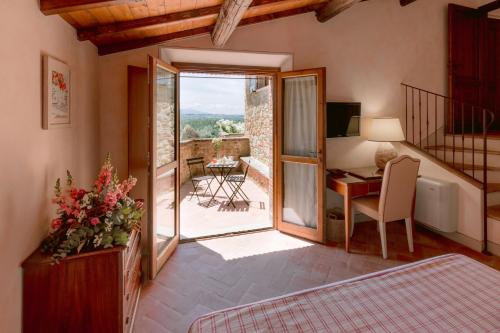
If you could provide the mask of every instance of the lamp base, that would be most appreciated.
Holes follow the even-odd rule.
[[[376,166],[381,170],[384,170],[386,165],[389,161],[394,159],[398,156],[397,152],[392,144],[387,142],[382,142],[384,143],[380,143],[375,154],[375,162]]]

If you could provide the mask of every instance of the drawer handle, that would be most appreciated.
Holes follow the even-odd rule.
[[[126,300],[129,301],[130,296],[129,292],[126,296]]]
[[[129,318],[127,315],[125,323],[127,326],[129,323]]]

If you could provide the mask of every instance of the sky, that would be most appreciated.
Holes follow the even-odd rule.
[[[180,105],[181,113],[190,113],[194,111],[216,114],[244,114],[245,92],[245,80],[242,76],[228,75],[218,75],[202,74],[187,73],[181,74],[180,85]],[[206,78],[211,76],[215,78]]]

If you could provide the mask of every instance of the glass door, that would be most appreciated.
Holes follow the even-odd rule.
[[[277,206],[277,224],[278,230],[304,238],[319,242],[324,242],[325,235],[324,228],[324,159],[325,139],[324,135],[325,99],[325,68],[279,73],[277,77],[277,161],[276,165],[277,185],[275,193]]]
[[[179,125],[179,81],[177,69],[149,55],[149,140],[150,144],[149,151],[149,184],[150,192],[149,211],[151,212],[148,231],[151,258],[150,263],[150,278],[154,278],[163,265],[175,249],[179,241],[179,145],[178,141]]]

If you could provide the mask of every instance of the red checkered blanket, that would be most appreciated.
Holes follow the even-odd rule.
[[[286,332],[290,333],[329,332],[500,332],[500,272],[462,255],[449,254],[347,280],[251,304],[228,309],[201,316],[191,324],[189,333],[201,333]]]

